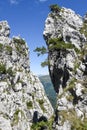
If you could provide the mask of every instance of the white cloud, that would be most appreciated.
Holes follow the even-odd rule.
[[[10,0],[10,3],[13,4],[18,4],[18,0]]]
[[[48,0],[38,0],[41,2],[46,2]]]
[[[24,0],[10,0],[8,1],[12,4],[18,4]]]

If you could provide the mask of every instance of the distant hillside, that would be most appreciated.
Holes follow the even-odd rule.
[[[47,95],[53,107],[55,108],[56,104],[56,94],[53,87],[51,80],[49,75],[42,75],[44,76],[39,76],[39,78],[43,85]]]

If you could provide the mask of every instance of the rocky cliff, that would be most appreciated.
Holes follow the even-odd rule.
[[[56,5],[52,5],[51,8],[51,12],[48,16],[45,22],[45,28],[43,33],[47,46],[48,50],[49,70],[52,82],[53,82],[54,88],[57,94],[58,94],[57,99],[56,117],[55,118],[54,129],[59,130],[87,130],[87,79],[87,15],[83,16],[85,17],[83,18],[70,9],[65,8],[61,8]]]
[[[53,109],[48,99],[45,94],[43,87],[39,80],[30,70],[29,57],[29,53],[27,45],[24,39],[17,37],[9,38],[10,32],[10,28],[7,22],[6,21],[2,21],[1,23],[0,21],[0,130],[30,130],[30,129],[34,130],[35,129],[31,128],[32,123],[37,123],[37,122],[49,120],[53,114]]]

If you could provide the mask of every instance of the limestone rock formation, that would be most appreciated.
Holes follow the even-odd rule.
[[[49,120],[53,114],[53,109],[46,95],[45,94],[43,87],[38,78],[30,71],[29,58],[28,56],[29,54],[28,48],[26,43],[25,40],[19,37],[17,37],[9,38],[10,32],[10,28],[7,22],[5,21],[1,21],[0,24],[0,130],[30,130],[30,128],[32,124],[44,119],[47,120]]]
[[[87,118],[87,13],[83,18],[70,9],[64,8],[60,8],[54,5],[55,6],[51,9],[51,13],[48,16],[45,22],[45,28],[43,33],[47,46],[49,53],[48,51],[49,69],[50,74],[56,93],[58,94],[56,116],[55,118],[54,129],[59,130],[78,130],[87,129],[87,124],[86,126]]]

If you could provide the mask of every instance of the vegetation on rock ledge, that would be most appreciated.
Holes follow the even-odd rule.
[[[54,117],[55,116],[52,116],[49,121],[42,121],[32,124],[31,129],[32,130],[41,130],[45,129],[49,130],[53,130],[52,125],[53,125]]]
[[[63,50],[70,49],[74,49],[77,54],[80,54],[81,53],[79,49],[77,48],[76,47],[74,44],[70,43],[66,43],[64,42],[62,37],[58,38],[52,38],[48,40],[48,48],[44,47],[45,46],[39,47],[38,47],[33,51],[37,52],[38,57],[39,56],[45,54],[50,52],[48,51],[59,50],[57,49]],[[41,66],[44,67],[49,65],[50,63],[47,58],[45,61],[41,63]]]
[[[52,4],[54,5],[50,5],[50,9],[52,12],[56,12],[56,13],[60,11],[62,9],[56,4]]]

